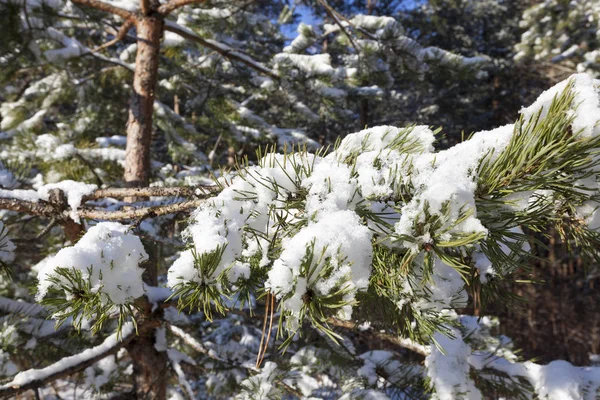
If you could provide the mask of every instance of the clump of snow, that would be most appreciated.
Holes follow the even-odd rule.
[[[106,137],[97,137],[95,140],[96,142],[100,147],[105,148],[110,146],[114,146],[123,147],[126,145],[126,136],[118,135],[112,135],[114,136]]]
[[[577,111],[573,111],[573,121],[572,126],[574,134],[580,132],[585,137],[595,136],[600,134],[600,81],[592,79],[590,75],[584,73],[580,74],[576,74],[543,92],[533,104],[521,110],[521,114],[526,118],[530,118],[541,109],[541,118],[546,116],[550,105],[555,96],[559,95],[564,91],[568,84],[573,84],[574,100],[574,105]]]
[[[56,183],[45,185],[38,190],[38,194],[40,198],[47,201],[49,198],[50,191],[54,189],[59,189],[64,192],[67,198],[67,202],[71,209],[70,217],[79,224],[80,220],[76,210],[80,207],[83,196],[91,194],[98,188],[97,185],[91,184],[87,184],[70,180],[67,180]]]
[[[329,76],[334,75],[335,71],[331,64],[330,54],[324,53],[326,54],[305,55],[289,53],[281,53],[274,56],[274,61],[277,68],[288,66],[296,68],[306,74],[307,77],[314,76]]]
[[[0,376],[6,377],[14,375],[18,372],[18,368],[16,364],[11,360],[9,352],[0,349]]]
[[[274,381],[281,372],[277,370],[277,365],[273,362],[268,361],[264,364],[259,373],[243,381],[240,385],[248,392],[241,392],[235,399],[244,400],[256,399],[265,400],[279,397],[282,395]]]
[[[471,354],[471,347],[463,341],[461,334],[457,329],[451,328],[451,332],[454,338],[449,337],[439,333],[434,334],[434,339],[444,351],[434,346],[430,355],[425,358],[425,366],[427,370],[427,374],[435,391],[435,398],[441,400],[453,400],[460,397],[464,397],[470,400],[477,400],[482,399],[482,395],[475,385],[469,375],[470,367],[468,362],[468,358]]]
[[[117,370],[116,355],[110,355],[102,359],[92,366],[85,369],[86,378],[84,384],[88,388],[92,388],[95,390],[99,390],[111,380],[111,375]]]
[[[144,294],[144,285],[142,279],[143,269],[138,265],[147,260],[148,256],[139,238],[131,233],[128,226],[113,222],[104,222],[91,227],[81,239],[73,246],[64,248],[44,264],[38,274],[38,292],[36,297],[38,301],[44,298],[50,288],[60,289],[52,282],[48,278],[55,275],[56,268],[64,268],[80,271],[83,279],[90,282],[92,291],[102,293],[102,300],[104,304],[111,303],[118,305],[129,303]],[[69,283],[65,280],[62,284],[66,285],[65,295],[68,300],[74,294],[69,291]]]

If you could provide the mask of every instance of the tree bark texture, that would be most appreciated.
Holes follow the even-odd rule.
[[[164,23],[162,16],[155,13],[148,16],[138,17],[136,24],[136,31],[138,39],[136,61],[133,86],[134,91],[131,100],[127,130],[127,138],[124,180],[129,187],[148,186],[150,174],[150,148],[153,125],[152,121],[159,60],[160,42],[162,36]]]
[[[136,22],[137,48],[132,97],[129,112],[124,179],[128,187],[148,186],[150,177],[151,141],[153,126],[153,110],[159,63],[160,46],[164,25],[164,17],[155,11],[158,2],[142,1],[143,14],[138,16]],[[140,329],[140,335],[131,341],[127,348],[133,362],[135,392],[137,400],[165,400],[169,373],[167,353],[158,351],[154,346],[156,339],[156,329],[151,328],[161,326],[162,316],[152,312],[152,305],[142,297],[143,301],[140,305],[141,323],[146,329]],[[157,262],[152,256],[143,266],[146,270],[144,274],[145,283],[156,286]],[[125,201],[134,201],[136,198],[126,198]],[[154,249],[147,249],[151,255]]]

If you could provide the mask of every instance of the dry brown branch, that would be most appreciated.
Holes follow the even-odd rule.
[[[84,208],[79,210],[78,214],[81,218],[99,220],[115,221],[134,220],[140,221],[147,218],[151,218],[163,215],[188,211],[198,207],[206,200],[200,199],[187,201],[167,205],[146,207],[128,210],[109,211]]]
[[[114,39],[111,40],[91,50],[92,53],[98,52],[111,46],[121,41],[125,38],[128,31],[134,24],[133,18],[128,18],[119,29]]]
[[[198,207],[207,198],[219,191],[218,186],[208,186],[204,187],[175,187],[117,188],[99,189],[89,195],[83,197],[82,202],[109,197],[117,198],[159,196],[191,197],[195,199],[170,204],[111,211],[84,207],[78,210],[78,214],[81,218],[112,221],[135,220],[140,221],[144,219],[169,214],[188,211]],[[58,222],[71,221],[71,210],[62,204],[40,200],[36,202],[11,198],[0,198],[0,209],[14,211],[54,219]]]
[[[192,4],[197,4],[204,3],[206,0],[172,0],[167,3],[160,6],[157,11],[164,16],[166,16],[175,10],[184,6]]]
[[[37,202],[33,202],[29,201],[10,198],[0,198],[0,209],[13,211],[30,214],[47,217],[51,218],[57,215],[59,212],[55,207],[48,203],[43,201]]]
[[[133,188],[114,188],[98,189],[91,194],[83,197],[82,202],[109,197],[114,198],[139,197],[148,197],[152,196],[165,197],[190,197],[203,198],[208,197],[220,190],[218,186],[209,186],[193,187],[187,186],[185,187],[155,187]]]
[[[96,0],[70,0],[74,3],[79,5],[86,6],[97,9],[98,10],[103,11],[120,16],[124,19],[129,19],[133,17],[132,13],[124,9]]]

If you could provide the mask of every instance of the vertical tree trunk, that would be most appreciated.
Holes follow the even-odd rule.
[[[359,103],[359,129],[362,130],[367,128],[369,124],[369,107],[368,100],[366,99],[361,99]]]
[[[139,18],[136,24],[137,42],[137,51],[133,87],[134,91],[132,97],[129,112],[124,179],[128,187],[147,186],[149,182],[150,170],[150,146],[151,142],[153,109],[157,79],[160,45],[163,29],[163,19],[158,13]]]
[[[162,16],[150,10],[136,20],[137,51],[133,87],[134,91],[132,96],[129,113],[124,179],[128,187],[148,186],[150,174],[150,149],[153,123],[153,107],[157,82],[160,46],[164,22]],[[133,361],[136,399],[155,400],[165,400],[168,374],[168,361],[166,353],[157,351],[155,347],[155,328],[161,326],[162,316],[152,312],[152,305],[143,297],[140,302],[141,318],[140,336],[135,339],[126,347]],[[157,265],[152,249],[147,249],[151,259],[143,266],[146,270],[143,278],[147,285],[157,286]],[[125,199],[131,201],[135,199]]]
[[[169,371],[167,354],[163,351],[159,351],[155,348],[156,338],[156,328],[163,326],[163,311],[161,307],[155,307],[143,297],[137,300],[142,318],[139,329],[139,336],[135,338],[128,344],[127,349],[133,361],[133,374],[135,385],[135,392],[137,400],[166,400],[166,394]],[[141,266],[146,270],[143,276],[145,283],[152,286],[157,286],[158,282],[157,275],[157,260],[155,247],[150,247],[145,243],[149,256],[149,260]]]

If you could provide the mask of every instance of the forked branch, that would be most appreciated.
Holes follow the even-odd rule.
[[[128,18],[119,29],[114,39],[111,40],[91,50],[92,53],[98,52],[111,46],[121,41],[126,37],[127,33],[131,28],[134,24],[134,18]]]

